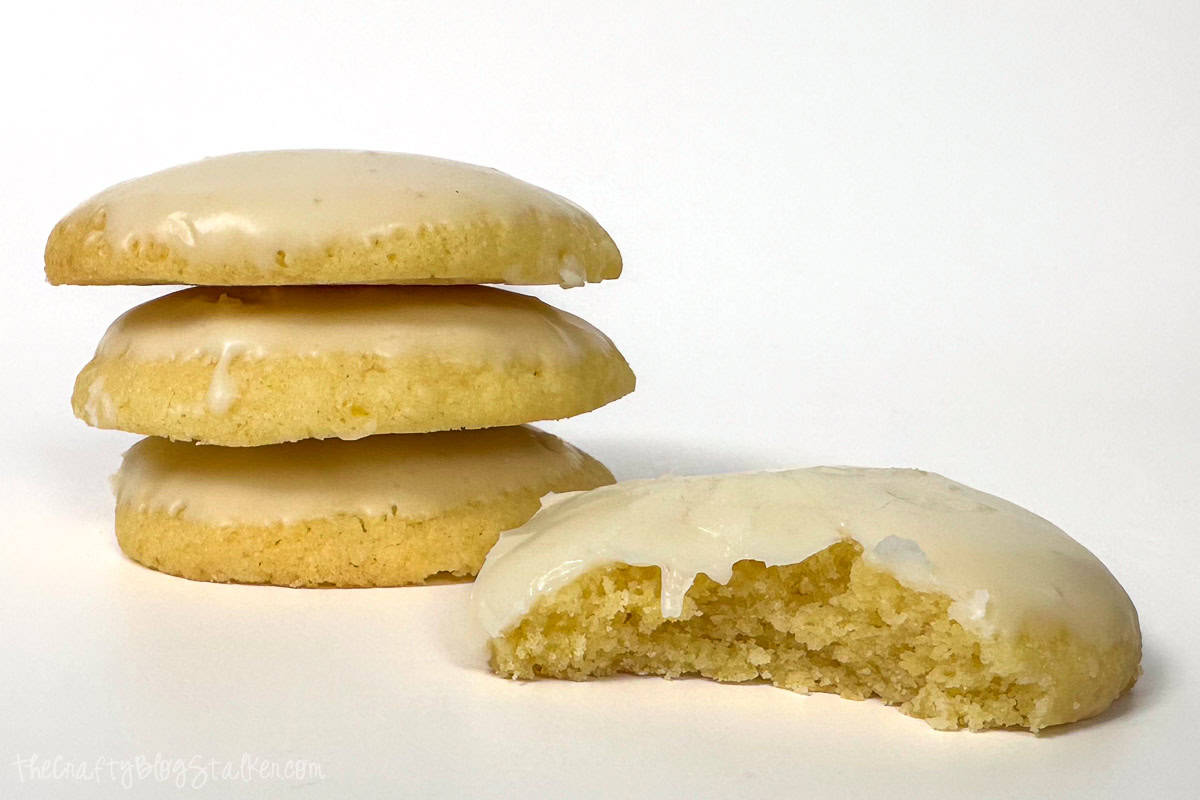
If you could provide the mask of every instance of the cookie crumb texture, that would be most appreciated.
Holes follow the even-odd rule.
[[[905,588],[895,578],[862,562],[860,545],[845,540],[798,564],[768,567],[757,561],[738,561],[728,584],[721,585],[700,574],[687,594],[680,619],[666,619],[660,611],[660,568],[615,565],[594,570],[543,599],[507,633],[490,641],[492,669],[511,678],[553,677],[580,680],[619,673],[673,677],[697,675],[728,682],[763,680],[797,692],[832,692],[853,700],[877,697],[938,729],[1014,727],[1035,730],[1096,715],[1135,682],[1141,653],[1121,646],[1102,651],[1062,631],[984,640],[949,618],[950,596]]]

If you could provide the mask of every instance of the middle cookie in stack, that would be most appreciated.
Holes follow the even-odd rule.
[[[130,450],[116,479],[118,541],[128,555],[149,567],[195,579],[305,586],[371,586],[419,583],[441,573],[473,576],[501,531],[520,525],[537,510],[541,495],[609,484],[613,477],[600,463],[556,438],[521,423],[582,414],[633,390],[634,375],[608,338],[582,320],[525,295],[482,286],[424,285],[492,281],[575,284],[619,275],[620,257],[604,230],[585,212],[561,198],[496,172],[434,159],[389,154],[310,151],[237,155],[200,162],[116,186],[81,206],[57,227],[47,248],[47,273],[58,283],[188,282],[211,285],[179,291],[131,310],[113,324],[77,380],[73,405],[88,424],[152,435]],[[337,282],[392,285],[291,285]]]

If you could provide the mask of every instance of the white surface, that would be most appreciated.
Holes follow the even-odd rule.
[[[627,14],[604,4],[296,4],[204,3],[27,4],[0,26],[5,149],[0,214],[4,288],[0,556],[7,569],[0,603],[0,797],[158,796],[158,782],[20,781],[18,758],[240,760],[242,755],[319,762],[323,779],[208,784],[201,796],[449,796],[914,796],[1194,797],[1196,780],[1198,503],[1200,352],[1200,11],[1194,2],[1129,4],[1005,3],[999,11],[946,2],[900,13],[889,4],[642,4]],[[40,251],[51,224],[77,201],[118,180],[213,153],[313,145],[425,152],[494,166],[579,201],[608,228],[626,255],[626,278],[593,288],[537,292],[597,324],[618,342],[640,375],[638,393],[596,413],[547,427],[603,458],[621,477],[829,463],[922,466],[1020,503],[1053,520],[1100,556],[1129,590],[1141,614],[1146,650],[1143,681],[1099,721],[1043,735],[939,733],[878,704],[689,680],[623,679],[586,684],[505,682],[490,676],[460,635],[468,586],[337,592],[201,585],[156,574],[124,560],[113,542],[106,477],[133,436],[89,430],[68,413],[70,384],[111,318],[157,289],[50,288],[40,280]]]

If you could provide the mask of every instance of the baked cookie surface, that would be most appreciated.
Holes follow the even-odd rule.
[[[172,293],[134,308],[114,322],[77,379],[72,402],[76,415],[93,426],[228,446],[250,446],[314,438],[359,438],[376,433],[407,433],[500,426],[566,417],[592,410],[633,390],[633,372],[609,339],[586,322],[528,296],[489,287],[371,286],[367,287],[195,288]]]
[[[548,492],[586,489],[612,482],[612,475],[600,463],[556,437],[530,426],[486,430],[376,436],[358,441],[320,440],[237,450],[146,438],[129,450],[115,479],[117,539],[123,551],[137,562],[160,571],[197,580],[303,586],[390,586],[420,583],[438,574],[473,576],[501,531],[520,525],[537,510],[540,497]]]
[[[45,245],[46,276],[53,284],[142,284],[271,285],[379,283],[485,283],[578,285],[620,276],[622,258],[611,238],[586,211],[562,197],[492,169],[426,156],[362,151],[304,150],[240,153],[201,160],[115,185],[84,202],[56,225]]]
[[[912,470],[817,468],[790,471],[629,482],[550,501],[527,525],[503,537],[489,555],[474,587],[473,602],[489,641],[492,669],[505,676],[583,679],[620,672],[673,676],[696,674],[727,681],[763,679],[796,691],[830,691],[855,699],[877,696],[938,728],[1048,727],[1101,713],[1138,678],[1141,643],[1136,611],[1119,583],[1091,553],[1046,520],[1005,501],[933,474]]]

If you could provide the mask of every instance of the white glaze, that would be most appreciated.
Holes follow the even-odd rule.
[[[199,287],[178,291],[137,306],[119,317],[109,328],[96,350],[99,357],[125,357],[150,361],[205,357],[217,359],[233,346],[235,356],[259,358],[272,355],[319,355],[325,353],[364,353],[385,357],[434,356],[447,361],[520,362],[567,365],[598,351],[613,351],[612,342],[585,321],[526,295],[490,287],[472,286],[308,286],[304,287]]]
[[[529,252],[537,273],[557,274],[561,265],[571,281],[602,280],[605,266],[620,262],[614,243],[586,211],[564,198],[493,169],[421,155],[341,150],[298,150],[236,153],[185,164],[113,186],[84,203],[79,213],[104,216],[103,236],[113,251],[128,251],[154,241],[195,262],[254,266],[269,276],[289,254],[318,251],[336,242],[364,246],[398,232],[415,233],[433,226],[518,225],[549,219],[565,220],[584,246],[602,256],[579,259],[589,253],[561,252],[566,242],[548,240],[543,252]],[[530,264],[513,264],[504,277],[512,282],[545,282],[532,274]],[[587,262],[590,274],[579,267]]]
[[[238,388],[229,373],[229,368],[233,359],[245,352],[245,343],[238,341],[225,341],[222,346],[221,351],[215,366],[206,397],[206,407],[211,413],[219,415],[226,413],[232,406],[239,394]]]
[[[83,406],[83,413],[85,421],[89,424],[96,427],[111,424],[115,417],[115,408],[112,398],[104,389],[104,379],[102,375],[92,380],[88,387],[86,399]]]
[[[611,341],[588,323],[530,296],[489,287],[467,286],[328,286],[318,287],[198,287],[175,292],[131,309],[112,324],[97,348],[96,359],[126,358],[144,361],[204,359],[215,364],[206,401],[208,411],[219,415],[229,409],[240,393],[228,370],[237,359],[259,359],[274,356],[315,357],[330,353],[375,355],[386,358],[429,358],[443,363],[566,369],[589,357],[617,352]]]
[[[513,491],[543,491],[580,468],[586,456],[558,438],[532,427],[522,426],[468,431],[372,436],[356,441],[312,440],[250,448],[213,447],[146,437],[127,452],[113,483],[118,506],[144,511],[158,511],[213,525],[290,523],[342,514],[425,519],[472,502],[483,502]]]
[[[687,591],[698,573],[725,584],[738,560],[758,560],[770,566],[797,563],[845,538],[862,544],[865,560],[914,590],[943,592],[952,598],[951,617],[981,636],[1007,635],[1030,629],[1052,631],[1064,628],[1103,645],[1138,637],[1137,614],[1121,586],[1093,555],[1051,523],[1011,503],[931,473],[914,470],[819,467],[785,471],[633,481],[551,499],[524,527],[504,535],[489,555],[474,585],[473,602],[479,620],[490,637],[502,635],[544,597],[593,569],[616,563],[662,568],[664,617],[678,617]]]

